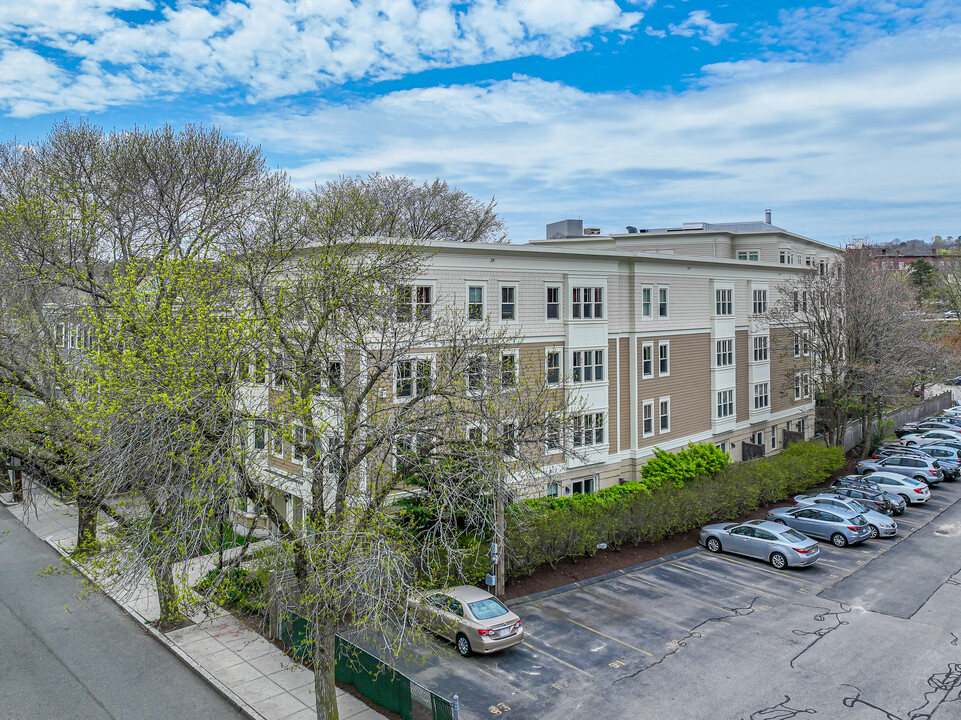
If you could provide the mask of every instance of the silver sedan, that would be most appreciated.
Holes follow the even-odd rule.
[[[898,530],[896,522],[886,515],[873,510],[854,499],[827,493],[804,497],[796,496],[795,500],[798,505],[815,504],[840,508],[860,514],[867,520],[871,533],[871,539],[879,537],[892,537],[896,535]]]
[[[818,543],[802,534],[781,524],[760,520],[753,520],[742,523],[715,524],[702,527],[698,542],[711,552],[716,553],[723,551],[744,555],[767,561],[778,570],[790,566],[807,566],[815,563],[819,555]]]

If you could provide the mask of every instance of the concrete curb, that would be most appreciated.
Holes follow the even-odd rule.
[[[266,718],[198,664],[162,633],[148,623],[148,621],[135,610],[102,589],[84,567],[76,562],[59,544],[56,540],[49,537],[40,539],[53,548],[104,595],[140,625],[158,642],[163,645],[195,673],[213,687],[229,702],[233,704],[243,713],[252,720],[266,720]]]
[[[556,595],[576,589],[581,588],[626,574],[674,560],[697,552],[699,548],[695,547],[672,554],[658,558],[627,568],[614,571],[603,575],[569,584],[556,588],[535,593],[505,601],[506,606],[512,606],[524,604]]]

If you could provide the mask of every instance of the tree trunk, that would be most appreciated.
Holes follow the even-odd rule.
[[[161,629],[174,626],[180,623],[183,619],[181,612],[179,596],[176,587],[172,565],[165,560],[159,559],[154,568],[154,576],[160,608],[160,616],[159,623]]]
[[[330,618],[322,616],[318,613],[314,620],[314,680],[316,699],[316,711],[318,720],[339,720],[339,710],[337,704],[335,678],[335,622]]]
[[[23,487],[22,472],[20,467],[15,467],[12,471],[12,482],[13,498],[14,502],[23,502],[24,497],[23,494]]]
[[[98,504],[88,495],[81,493],[77,494],[78,526],[76,544],[76,553],[81,553],[95,552],[98,548],[97,533],[97,526]]]

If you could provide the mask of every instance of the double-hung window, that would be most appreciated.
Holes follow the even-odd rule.
[[[759,250],[739,250],[737,253],[737,260],[751,261],[755,262],[759,261]]]
[[[669,318],[669,287],[660,286],[662,287],[658,287],[658,318]]]
[[[573,446],[578,447],[598,445],[604,443],[604,413],[589,413],[575,416],[573,420]]]
[[[716,396],[717,400],[716,405],[716,417],[719,419],[731,417],[734,415],[734,389],[718,391]]]
[[[546,320],[560,320],[560,287],[556,286],[548,286],[545,288],[546,300]]]
[[[483,320],[484,314],[484,286],[468,286],[468,298],[467,307],[468,319],[472,321],[479,321]]]
[[[641,315],[643,319],[652,319],[653,297],[653,287],[649,286],[643,286],[641,290]]]
[[[766,383],[758,383],[754,385],[754,409],[759,410],[769,408],[770,404],[770,400],[769,383],[765,382]]]
[[[733,289],[717,289],[715,292],[715,314],[719,316],[729,316],[733,314]]]
[[[643,437],[651,437],[654,433],[654,400],[647,400],[642,403],[641,429]]]
[[[666,433],[670,432],[670,398],[661,398],[659,401],[659,433]]]
[[[794,390],[795,400],[799,400],[810,397],[811,393],[810,380],[810,373],[806,372],[797,373],[794,378]]]
[[[432,316],[433,298],[433,287],[429,285],[419,285],[415,286],[401,285],[397,289],[397,294],[395,306],[396,312],[396,317],[399,322],[409,322],[414,319],[421,320],[430,320]]]
[[[397,362],[395,372],[395,391],[397,397],[404,398],[427,395],[430,391],[432,370],[432,360],[424,358],[419,359],[405,359]]]
[[[546,381],[548,385],[556,385],[560,383],[562,375],[561,368],[561,350],[548,350],[545,357],[546,369]]]
[[[545,426],[545,441],[546,449],[548,453],[556,452],[562,450],[561,441],[560,422],[555,419],[547,419]]]
[[[728,339],[716,341],[716,367],[725,367],[733,365],[734,363],[733,340]]]
[[[764,289],[755,289],[753,292],[753,305],[752,309],[754,315],[762,315],[767,312],[768,304],[768,291]]]
[[[653,357],[654,347],[653,343],[645,343],[642,345],[641,364],[642,378],[646,379],[654,377],[654,364]]]
[[[766,362],[769,358],[769,336],[755,336],[753,339],[753,360],[756,362]]]
[[[574,351],[572,354],[572,382],[581,383],[600,381],[604,379],[604,350],[588,350],[586,351]]]
[[[501,321],[512,322],[517,319],[516,297],[517,289],[515,286],[501,286]]]
[[[501,383],[502,387],[512,387],[517,384],[518,362],[518,355],[513,352],[509,352],[501,354]]]
[[[670,373],[670,341],[661,341],[658,345],[658,372],[659,376],[668,376]]]
[[[478,392],[483,388],[484,365],[484,358],[480,356],[475,356],[468,361],[466,371],[466,382],[468,390],[472,392]]]
[[[577,319],[600,319],[604,317],[603,312],[603,288],[585,287],[576,287],[572,289],[572,318]]]

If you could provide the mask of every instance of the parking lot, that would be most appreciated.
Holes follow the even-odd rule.
[[[943,483],[925,506],[911,506],[898,520],[899,537],[841,549],[821,542],[821,559],[811,568],[781,571],[754,560],[696,549],[684,556],[511,608],[524,618],[527,635],[524,644],[494,655],[462,658],[440,639],[401,668],[418,682],[446,696],[459,695],[462,718],[692,718],[744,718],[772,720],[816,713],[829,718],[961,718],[961,601],[961,502],[961,483]]]

